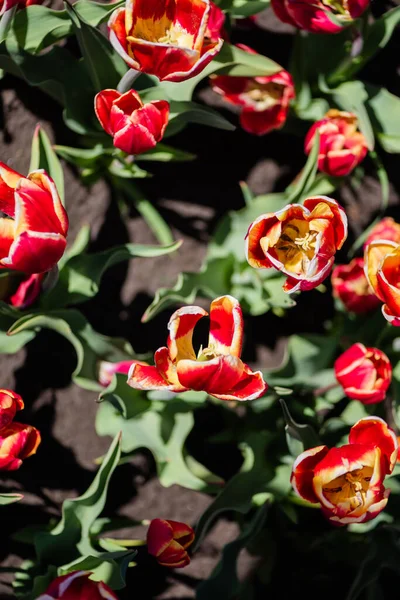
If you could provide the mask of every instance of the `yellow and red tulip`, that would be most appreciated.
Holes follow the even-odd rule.
[[[264,381],[261,372],[253,372],[240,358],[242,348],[243,328],[243,318],[239,302],[231,296],[222,296],[212,302],[210,313],[210,332],[207,348],[201,347],[196,357],[192,342],[194,327],[200,319],[208,314],[204,309],[196,306],[190,306],[179,309],[172,315],[168,325],[169,335],[166,347],[159,348],[155,354],[155,366],[133,364],[128,376],[128,384],[135,389],[150,390],[167,390],[177,393],[189,390],[203,391],[222,400],[253,400],[263,395],[267,389],[267,385]]]
[[[147,545],[149,554],[155,557],[160,565],[175,568],[181,568],[187,566],[190,562],[190,558],[187,552],[187,548],[193,543],[195,535],[193,528],[184,523],[170,520],[165,520],[157,518],[151,521],[147,534]]]
[[[333,269],[331,278],[334,297],[339,298],[347,310],[359,314],[365,313],[376,309],[379,305],[379,301],[369,284],[364,272],[364,260],[361,258],[355,258],[347,265],[339,265]]]
[[[376,517],[386,507],[390,490],[386,489],[383,484],[386,475],[392,472],[397,459],[398,445],[396,435],[380,417],[368,417],[360,420],[351,428],[347,445],[330,449],[326,446],[321,446],[307,450],[298,457],[293,466],[291,482],[296,493],[304,499],[312,503],[319,503],[324,514],[334,525],[345,525],[366,522]]]
[[[275,129],[281,128],[286,123],[290,100],[295,97],[294,86],[291,75],[283,69],[277,73],[268,76],[254,77],[238,77],[223,75],[211,76],[210,81],[213,89],[227,101],[234,105],[241,107],[240,118],[240,124],[245,131],[257,135],[264,135]],[[238,43],[238,47],[252,54],[257,54],[253,49]]]
[[[288,205],[275,213],[268,213],[260,216],[250,226],[246,237],[247,249],[247,260],[253,268],[274,268],[286,274],[287,278],[283,289],[287,292],[305,291],[317,287],[328,275],[333,265],[335,253],[341,248],[347,236],[347,218],[343,209],[336,201],[325,196],[305,199],[304,205],[293,204]]]
[[[17,470],[22,464],[23,460],[35,454],[41,440],[40,432],[35,427],[28,425],[14,422],[0,430],[0,470],[5,471]]]
[[[30,274],[46,272],[55,266],[63,254],[66,246],[66,237],[68,230],[68,218],[60,199],[53,181],[43,170],[34,171],[25,177],[10,168],[5,164],[0,162],[0,208],[9,218],[0,218],[0,266]]]
[[[400,244],[400,224],[394,221],[394,219],[390,217],[385,217],[373,227],[364,244],[364,249],[372,242],[378,240],[386,240],[394,242],[397,244]]]
[[[1,436],[1,431],[11,423],[17,411],[24,409],[24,403],[20,395],[15,392],[11,390],[5,389],[0,389],[0,434]]]
[[[358,121],[356,116],[352,113],[332,109],[328,111],[324,118],[314,123],[307,134],[305,141],[305,150],[306,154],[310,153],[312,149],[316,132],[318,131],[320,135],[319,144],[318,167],[320,171],[331,176],[339,177],[348,175],[365,157],[368,151],[368,147],[365,137],[358,129]]]
[[[47,589],[45,594],[38,597],[37,600],[119,600],[114,593],[106,584],[100,581],[94,581],[89,578],[92,573],[83,571],[74,571],[65,575],[56,577]]]
[[[116,363],[105,361],[100,361],[99,368],[98,376],[99,382],[102,386],[107,387],[111,382],[115,373],[125,374],[127,375],[133,364],[148,365],[144,361],[132,360],[121,361]]]
[[[226,40],[228,36],[224,28],[225,20],[225,15],[221,8],[215,4],[212,0],[210,0],[210,9],[207,23],[207,27],[205,37],[209,39],[213,42],[218,42],[218,40],[222,38],[222,39]]]
[[[392,368],[389,360],[385,353],[376,348],[370,347],[366,347],[360,343],[356,343],[346,350],[335,362],[335,375],[337,380],[343,388],[346,395],[350,398],[358,400],[365,404],[371,404],[383,401],[392,378]]]
[[[382,312],[387,321],[396,326],[400,326],[400,290],[398,286],[399,282],[400,262],[400,245],[389,240],[375,240],[366,247],[364,253],[365,269],[365,273],[369,283],[377,297],[384,303],[382,307]]]
[[[105,131],[113,137],[113,143],[115,147],[129,154],[137,155],[152,149],[162,138],[168,123],[169,113],[169,103],[164,100],[157,100],[144,104],[136,91],[130,90],[123,94],[114,89],[106,89],[97,94],[95,98],[95,110],[98,120]]]
[[[156,76],[161,80],[179,82],[186,80],[200,73],[219,51],[223,43],[222,38],[212,39],[206,36],[211,7],[210,0],[126,0],[125,8],[118,8],[112,14],[108,23],[110,40],[115,49],[132,69]]]
[[[283,22],[303,30],[315,33],[338,33],[355,19],[361,16],[369,5],[369,0],[336,0],[332,2],[328,0],[271,0],[272,7],[277,17]]]

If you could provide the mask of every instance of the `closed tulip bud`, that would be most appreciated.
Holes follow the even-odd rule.
[[[168,123],[169,111],[169,102],[162,100],[158,100],[143,104],[138,93],[132,90],[122,94],[112,89],[106,89],[97,94],[95,98],[95,112],[104,130],[113,137],[113,143],[115,147],[129,154],[137,155],[154,148],[163,136]]]
[[[364,244],[364,251],[371,242],[378,240],[386,240],[394,242],[397,244],[400,244],[400,224],[394,221],[394,219],[390,217],[385,217],[374,226],[367,238]]]
[[[10,424],[15,416],[16,412],[24,408],[24,403],[20,395],[10,390],[4,389],[0,389],[0,436],[2,430]]]
[[[254,372],[241,359],[243,331],[243,318],[239,302],[231,296],[223,296],[212,301],[210,313],[210,331],[207,348],[200,347],[196,357],[192,342],[193,331],[198,321],[209,313],[200,307],[190,306],[179,309],[173,314],[168,324],[169,334],[166,347],[159,348],[154,355],[155,366],[133,364],[128,375],[128,385],[135,389],[144,390],[163,390],[178,393],[190,390],[203,391],[222,400],[253,400],[263,395],[268,387],[264,381],[261,372]]]
[[[60,199],[53,181],[43,170],[34,171],[25,177],[14,171],[5,164],[0,162],[0,208],[9,218],[0,218],[0,266],[30,274],[46,272],[55,266],[64,253],[66,246],[66,237],[68,230],[68,218]]]
[[[400,295],[399,282],[400,260],[400,245],[395,242],[382,239],[384,240],[374,240],[366,246],[364,253],[365,269],[365,273],[369,283],[379,300],[384,303],[382,307],[382,311],[384,318],[394,326],[400,326]]]
[[[10,471],[17,470],[22,464],[23,460],[35,454],[41,440],[40,432],[35,428],[29,425],[14,422],[0,430],[0,470],[5,471]]]
[[[360,420],[351,428],[347,445],[330,449],[326,446],[313,447],[299,455],[293,466],[291,482],[296,493],[305,500],[312,503],[320,503],[324,515],[335,525],[343,525],[366,522],[376,517],[386,506],[390,490],[385,488],[383,484],[385,476],[392,473],[398,454],[398,443],[395,434],[381,418],[371,416]]]
[[[83,571],[74,571],[56,578],[47,589],[45,594],[38,597],[37,600],[119,600],[114,593],[105,583],[91,580],[90,577],[91,573]]]
[[[222,38],[213,39],[207,36],[207,29],[211,8],[211,0],[126,0],[125,7],[115,9],[108,22],[111,42],[115,49],[131,68],[157,77],[161,80],[179,82],[189,79],[200,73],[219,51],[223,43]],[[210,35],[215,36],[215,27]]]
[[[338,33],[346,26],[352,23],[353,20],[361,16],[369,5],[369,0],[336,0],[332,2],[328,0],[271,0],[272,7],[277,17],[283,22],[303,30],[315,33]]]
[[[147,540],[148,552],[157,559],[160,565],[175,568],[181,568],[186,566],[190,563],[190,559],[186,549],[194,542],[194,530],[187,524],[175,521],[159,519],[158,518],[151,521],[147,534]]]
[[[306,137],[305,142],[305,150],[306,154],[310,153],[312,149],[316,132],[318,131],[320,135],[319,143],[318,166],[320,171],[329,175],[337,177],[345,176],[352,172],[356,166],[362,162],[368,152],[368,148],[366,140],[364,136],[357,128],[358,119],[354,114],[333,109],[327,113],[323,119],[313,124]]]
[[[361,258],[355,258],[347,265],[340,265],[334,268],[331,278],[333,290],[333,295],[340,300],[348,311],[358,314],[366,313],[376,309],[379,305],[379,300],[370,286],[364,272],[364,260]]]
[[[228,102],[241,108],[240,117],[240,123],[243,129],[249,133],[256,135],[264,135],[275,129],[282,128],[286,121],[290,102],[295,96],[293,80],[288,72],[283,69],[277,73],[268,76],[250,77],[239,77],[223,75],[211,76],[210,81],[212,88]],[[238,43],[238,47],[252,54],[257,54],[253,49]]]
[[[383,401],[392,378],[392,368],[389,360],[385,353],[376,348],[366,347],[360,343],[356,343],[346,350],[335,362],[335,375],[337,380],[343,388],[346,395],[350,398],[358,400],[365,404],[371,404]]]
[[[287,276],[283,290],[289,293],[314,289],[327,277],[333,265],[335,253],[341,248],[347,236],[347,218],[343,209],[336,201],[325,196],[306,199],[303,205],[295,204],[288,205],[275,213],[268,213],[260,216],[250,226],[246,237],[247,249],[247,260],[253,268],[274,268]]]

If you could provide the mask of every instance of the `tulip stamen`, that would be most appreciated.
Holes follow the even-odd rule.
[[[323,492],[328,498],[331,503],[337,506],[339,505],[348,504],[352,511],[359,507],[365,505],[366,501],[366,496],[371,478],[372,471],[371,467],[362,467],[361,469],[357,469],[340,476],[323,487]]]
[[[245,96],[252,102],[258,111],[263,111],[274,106],[276,104],[281,102],[284,94],[285,86],[275,82],[259,83],[256,81],[251,81],[248,86],[245,92]]]

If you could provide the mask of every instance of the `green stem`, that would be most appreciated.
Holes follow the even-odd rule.
[[[117,89],[120,93],[124,93],[131,89],[134,82],[140,74],[140,71],[138,71],[134,69],[129,69],[121,79],[118,84]]]

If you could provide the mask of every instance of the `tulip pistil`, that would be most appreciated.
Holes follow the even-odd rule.
[[[284,264],[286,269],[295,273],[305,272],[315,253],[315,248],[317,236],[317,232],[308,230],[308,223],[299,221],[291,221],[284,228],[276,247],[279,259]]]
[[[323,491],[329,501],[335,505],[339,505],[348,504],[352,510],[364,505],[366,496],[373,471],[371,467],[364,466],[360,469],[356,469],[338,477],[333,480],[327,485],[323,487]]]
[[[213,359],[217,357],[218,355],[214,350],[212,347],[207,347],[203,349],[203,347],[201,346],[198,353],[197,360],[201,362],[205,362]]]
[[[283,97],[285,86],[275,82],[261,83],[255,81],[251,81],[246,91],[246,95],[250,101],[254,104],[257,110],[265,110],[273,106],[278,103],[280,103]]]

